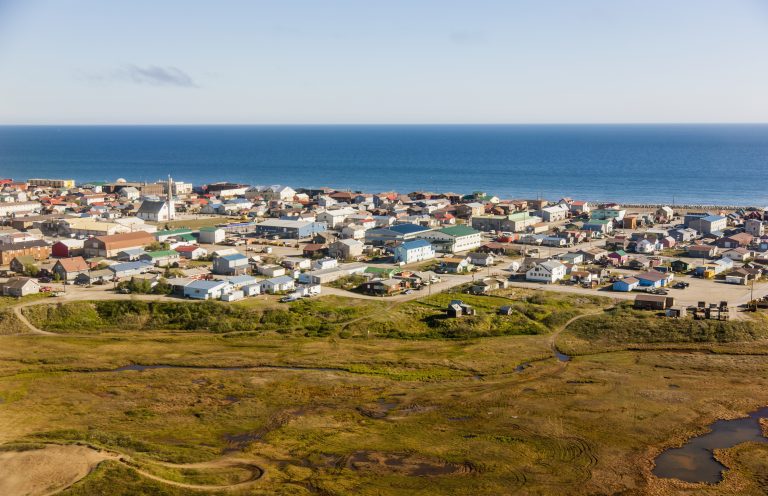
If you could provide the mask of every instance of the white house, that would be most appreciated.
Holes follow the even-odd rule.
[[[342,208],[338,209],[328,210],[324,212],[317,214],[317,221],[326,223],[329,228],[334,229],[344,224],[345,219],[349,216],[358,212],[358,211],[352,208]]]
[[[435,258],[435,252],[434,248],[430,242],[424,239],[418,239],[416,240],[406,241],[395,248],[394,253],[394,258],[395,262],[401,262],[407,264],[428,260]]]
[[[187,284],[183,289],[184,297],[188,298],[205,300],[212,299],[219,299],[230,290],[231,287],[227,281],[214,281],[198,280]]]
[[[279,292],[292,291],[295,289],[295,282],[293,278],[289,276],[280,276],[278,277],[272,278],[261,281],[261,292],[264,293],[272,293],[271,294]]]
[[[225,240],[226,234],[224,230],[219,228],[213,227],[201,227],[199,233],[199,243],[214,244],[221,243]]]
[[[566,266],[558,261],[550,260],[537,264],[526,272],[526,280],[530,281],[552,283],[562,280],[566,274]]]
[[[338,259],[328,257],[315,260],[312,264],[312,270],[322,270],[327,269],[334,268],[338,267]]]
[[[142,203],[136,215],[139,218],[146,221],[161,222],[166,222],[175,219],[175,209],[174,202],[170,200],[166,201],[146,200],[142,202]]]

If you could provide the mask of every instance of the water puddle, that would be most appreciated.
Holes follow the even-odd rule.
[[[745,442],[754,442],[767,443],[768,439],[763,435],[759,419],[768,417],[768,406],[753,412],[747,417],[731,420],[719,420],[710,425],[711,432],[690,439],[683,447],[667,449],[656,458],[653,473],[656,477],[675,478],[686,482],[715,484],[722,480],[721,472],[727,468],[713,457],[713,450],[730,448]]]
[[[561,352],[555,347],[553,345],[553,352],[558,361],[562,362],[566,362],[571,361],[571,357]]]

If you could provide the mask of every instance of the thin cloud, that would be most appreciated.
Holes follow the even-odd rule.
[[[156,86],[172,86],[186,88],[198,88],[199,86],[189,74],[175,66],[160,66],[152,65],[144,67],[131,64],[118,69],[94,73],[90,73],[83,71],[77,71],[78,77],[96,84],[107,84],[117,82]]]
[[[130,65],[123,69],[129,80],[138,84],[146,84],[158,86],[173,86],[193,88],[198,86],[189,74],[178,68],[173,66],[153,66],[141,67],[134,65]]]
[[[477,31],[462,30],[458,30],[450,33],[448,38],[453,42],[457,44],[466,44],[479,43],[484,41],[485,37],[484,33]]]

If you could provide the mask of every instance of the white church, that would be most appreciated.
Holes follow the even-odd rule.
[[[176,215],[175,210],[175,206],[173,198],[173,181],[169,174],[168,180],[166,200],[144,200],[141,205],[136,215],[137,217],[146,221],[159,222],[166,222],[175,219]]]

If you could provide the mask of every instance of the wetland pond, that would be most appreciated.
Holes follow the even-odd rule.
[[[714,458],[713,450],[730,448],[745,442],[754,442],[767,443],[768,439],[763,434],[760,422],[760,418],[768,418],[768,406],[751,413],[747,417],[730,420],[718,420],[709,426],[711,431],[688,440],[682,447],[667,449],[656,458],[652,474],[664,478],[675,478],[686,482],[715,484],[722,480],[722,471],[727,468]]]

